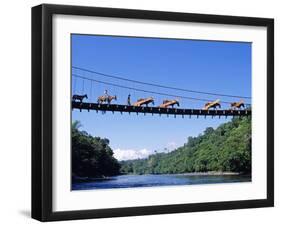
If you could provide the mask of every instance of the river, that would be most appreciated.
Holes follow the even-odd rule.
[[[72,190],[83,190],[100,189],[123,188],[146,187],[162,186],[181,185],[207,184],[222,183],[247,182],[251,181],[251,175],[192,175],[180,174],[158,175],[153,175],[149,174],[147,175],[124,175],[116,176],[104,179],[100,179],[94,180],[90,182],[81,182],[72,184]]]

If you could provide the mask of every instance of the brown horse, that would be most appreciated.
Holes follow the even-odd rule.
[[[173,109],[175,104],[176,105],[179,107],[180,105],[179,106],[179,101],[177,100],[163,100],[163,102],[159,107],[167,108],[167,107],[171,106]]]
[[[138,99],[136,103],[133,104],[133,106],[139,106],[146,105],[147,108],[148,106],[148,104],[152,103],[150,104],[154,105],[154,101],[153,97],[149,97],[147,98],[142,98]]]
[[[82,104],[82,102],[84,98],[88,99],[88,98],[87,94],[83,95],[79,95],[75,94],[74,96],[73,94],[72,100],[74,101],[79,100]]]
[[[221,108],[221,104],[220,103],[219,104],[220,100],[218,100],[211,102],[207,102],[204,107],[204,110],[209,110],[210,108],[214,108],[216,110],[217,107]]]
[[[116,95],[114,96],[99,96],[97,100],[97,103],[100,104],[106,103],[111,104],[112,99],[113,100],[117,100],[117,96]]]
[[[236,109],[240,109],[241,107],[245,108],[245,106],[243,100],[242,100],[238,102],[234,102],[229,105],[231,105],[231,109],[235,110]]]

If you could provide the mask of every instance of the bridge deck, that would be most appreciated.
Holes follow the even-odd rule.
[[[91,111],[89,110],[104,111],[119,112],[124,113],[122,112],[135,113],[148,113],[152,114],[179,115],[185,116],[183,115],[209,116],[250,116],[251,114],[251,110],[214,110],[192,109],[169,108],[151,107],[141,107],[124,105],[110,104],[85,103],[83,103],[72,101],[72,109],[86,110]]]

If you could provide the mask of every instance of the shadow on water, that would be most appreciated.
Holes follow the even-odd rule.
[[[118,178],[116,177],[112,177],[96,178],[87,178],[77,177],[73,177],[72,179],[73,183],[77,184],[80,183],[98,182],[108,181],[112,180],[116,180]]]

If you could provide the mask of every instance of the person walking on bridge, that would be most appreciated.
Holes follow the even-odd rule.
[[[127,100],[127,105],[130,106],[131,104],[131,98],[130,100],[131,95],[129,93]]]

